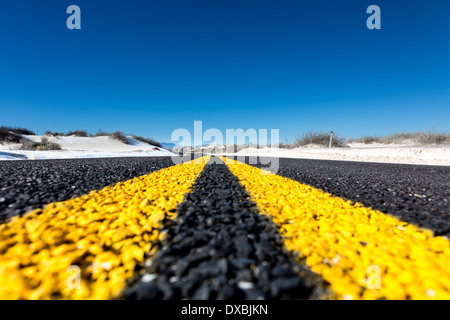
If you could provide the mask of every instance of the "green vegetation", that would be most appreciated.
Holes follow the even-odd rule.
[[[3,126],[1,126],[0,129],[0,142],[13,143],[20,143],[22,136],[20,135],[36,135],[32,131],[27,129],[21,128],[15,128]]]
[[[328,147],[330,140],[330,133],[322,131],[318,132],[311,130],[297,136],[292,144],[286,143],[280,143],[279,148],[294,148],[301,147],[309,145],[315,145],[319,146]],[[340,136],[335,133],[332,139],[332,147],[346,147],[346,139]]]
[[[57,150],[62,150],[61,146],[56,143],[52,142],[49,141],[48,138],[44,137],[42,139],[41,137],[41,142],[36,142],[23,138],[21,139],[22,147],[21,145],[21,150],[34,150],[38,151]]]

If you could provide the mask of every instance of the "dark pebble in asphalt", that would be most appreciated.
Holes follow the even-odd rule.
[[[438,166],[374,163],[343,161],[292,159],[281,158],[277,174],[322,190],[332,194],[364,205],[392,215],[402,221],[432,230],[435,234],[450,237],[450,167]],[[264,168],[261,164],[255,166]]]
[[[4,222],[17,215],[22,215],[33,209],[41,208],[51,202],[67,200],[110,185],[168,167],[173,165],[171,157],[154,157],[152,158],[113,158],[91,159],[47,160],[0,161],[0,223]]]
[[[192,192],[187,195],[179,206],[176,220],[165,221],[164,231],[166,235],[162,249],[152,260],[151,264],[135,272],[135,276],[129,280],[127,287],[123,292],[123,297],[127,299],[188,299],[199,300],[222,299],[293,299],[324,298],[328,293],[327,284],[322,278],[305,267],[294,262],[294,258],[283,249],[283,242],[274,223],[259,213],[256,206],[250,199],[247,192],[224,164],[208,164],[195,183]],[[300,271],[304,276],[300,277]]]

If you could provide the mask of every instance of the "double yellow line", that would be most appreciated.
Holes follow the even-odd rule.
[[[96,191],[81,197],[50,205],[0,226],[0,299],[110,299],[118,296],[133,273],[136,263],[141,265],[155,253],[162,237],[161,226],[163,218],[175,219],[177,206],[189,191],[209,159],[205,157],[165,169]],[[223,158],[259,207],[262,214],[269,216],[278,226],[288,250],[298,253],[298,263],[304,263],[330,283],[336,299],[450,299],[450,243],[446,238],[432,236],[432,232],[409,225],[381,212],[355,204],[306,185],[276,175],[262,174],[260,169],[232,160]]]

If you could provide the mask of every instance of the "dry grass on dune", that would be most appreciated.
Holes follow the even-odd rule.
[[[368,144],[373,143],[390,144],[394,144],[411,143],[422,145],[433,145],[450,144],[450,134],[444,132],[440,132],[435,130],[431,130],[427,132],[397,132],[393,134],[380,137],[381,136],[363,136],[359,138],[355,139],[350,138],[348,141],[350,143],[363,143]]]

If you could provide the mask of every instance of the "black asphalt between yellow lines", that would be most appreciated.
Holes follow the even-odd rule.
[[[74,199],[48,205],[42,210],[38,209],[21,218],[15,217],[8,223],[0,226],[0,299],[108,299],[116,297],[124,287],[126,279],[131,278],[136,263],[140,264],[157,250],[157,244],[161,237],[161,221],[165,218],[173,219],[176,215],[176,208],[205,166],[204,158],[171,167],[108,187]],[[77,270],[81,272],[78,279]]]
[[[446,238],[434,237],[432,232],[400,221],[393,217],[331,195],[322,191],[286,178],[266,172],[262,174],[260,169],[226,158],[230,171],[236,175],[258,205],[262,213],[270,216],[278,226],[288,249],[299,253],[299,261],[305,261],[308,266],[329,282],[338,299],[450,299],[450,243]]]
[[[166,235],[162,243],[163,247],[142,270],[137,270],[136,275],[129,284],[123,294],[124,298],[144,300],[163,299],[225,300],[236,299],[256,300],[291,299],[328,299],[328,287],[326,282],[303,265],[297,264],[292,256],[284,250],[283,242],[275,224],[263,215],[259,214],[256,204],[252,201],[244,188],[221,160],[213,157],[195,182],[191,192],[187,194],[177,209],[177,219],[165,222],[163,231]]]

